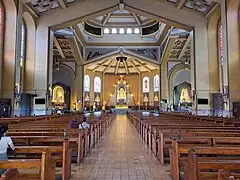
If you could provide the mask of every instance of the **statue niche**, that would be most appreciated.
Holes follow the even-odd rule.
[[[120,107],[124,107],[128,108],[128,106],[133,106],[134,104],[133,95],[130,93],[129,86],[123,78],[121,75],[119,80],[115,86],[115,91],[111,96],[109,104],[111,106]]]

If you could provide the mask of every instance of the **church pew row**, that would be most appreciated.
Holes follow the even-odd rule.
[[[15,174],[14,179],[19,180],[33,180],[37,179],[46,180],[55,180],[55,162],[51,157],[50,153],[46,152],[42,152],[41,158],[39,159],[16,159],[4,160],[0,160],[0,169],[19,169],[24,170],[28,169],[35,170],[35,173],[30,173],[32,174],[26,173],[22,173],[20,172]]]
[[[19,171],[15,168],[13,169],[8,169],[1,175],[0,180],[17,180],[19,175]]]
[[[184,169],[184,179],[189,180],[190,180],[186,174],[189,170],[188,164],[188,160],[187,156],[189,151],[190,150],[194,148],[203,148],[213,150],[218,149],[215,151],[218,152],[217,150],[221,150],[225,148],[230,149],[232,149],[237,148],[226,139],[226,144],[224,144],[225,147],[218,146],[216,147],[212,147],[207,144],[197,144],[196,142],[191,144],[187,144],[183,141],[185,140],[181,140],[175,141],[177,140],[172,141],[172,148],[169,149],[170,155],[170,167],[172,175],[174,180],[179,180],[180,176],[180,169]],[[237,158],[240,162],[240,157],[236,158],[235,156],[230,159],[232,157],[227,157],[227,160],[237,160]],[[215,160],[226,160],[226,158],[222,158],[218,157],[220,158],[215,158]],[[238,142],[239,144],[240,140],[238,137]],[[240,149],[239,146],[238,149]],[[228,143],[228,148],[227,146]],[[230,151],[233,152],[235,151]]]
[[[168,142],[167,144],[171,143],[173,136],[173,129],[177,130],[176,126],[181,125],[181,133],[180,133],[182,140],[180,140],[182,144],[179,150],[181,153],[177,155],[173,156],[174,152],[173,148],[169,150],[171,155],[170,157],[171,169],[174,180],[179,180],[180,175],[179,166],[180,166],[179,162],[181,161],[182,166],[184,166],[185,174],[184,179],[193,180],[201,179],[210,180],[223,178],[223,175],[219,174],[218,170],[225,167],[223,171],[228,170],[240,170],[239,166],[240,162],[240,158],[238,156],[238,161],[235,156],[233,159],[224,159],[217,157],[218,158],[206,159],[208,160],[202,158],[199,164],[199,170],[206,170],[207,167],[208,169],[215,172],[204,171],[198,174],[197,178],[193,179],[193,177],[188,177],[188,169],[189,171],[188,162],[188,158],[182,157],[180,159],[180,154],[182,153],[186,155],[189,149],[201,146],[205,146],[205,148],[225,148],[232,149],[232,147],[240,145],[240,140],[239,135],[239,130],[236,126],[232,124],[228,125],[221,124],[214,122],[213,126],[205,127],[207,123],[203,121],[201,124],[193,125],[196,127],[191,127],[191,123],[187,124],[187,128],[186,125],[186,119],[183,120],[179,119],[185,123],[181,124],[175,125],[175,128],[168,124],[166,124],[168,126],[164,126],[165,124],[157,125],[161,128],[159,130],[160,138],[162,137],[162,141],[160,140],[160,148],[165,146],[161,142],[166,142],[165,136],[168,132]],[[136,119],[131,121],[136,127],[144,140],[154,150],[154,146],[155,142],[151,139],[157,139],[156,134],[154,138],[154,131],[158,128],[152,128],[155,126],[148,125],[147,128],[141,128],[145,126],[144,125],[141,127],[145,120],[138,120],[134,117]],[[238,178],[240,174],[233,172],[234,176]],[[164,160],[163,152],[160,159]],[[217,125],[217,132],[214,132],[216,127]],[[175,138],[177,137],[178,133],[175,133]],[[196,136],[204,136],[206,137],[193,137]],[[165,150],[169,149],[166,145]],[[172,122],[176,123],[176,119]],[[157,120],[162,122],[162,119]],[[231,155],[234,155],[233,150]],[[133,119],[131,116],[129,119]],[[172,138],[169,138],[171,134]],[[236,157],[239,154],[235,154]],[[176,174],[179,176],[176,178]],[[175,162],[175,166],[173,165]],[[188,121],[192,119],[187,120]]]
[[[218,170],[222,169],[226,170],[230,170],[232,173],[240,171],[240,160],[238,159],[228,159],[233,157],[239,158],[240,152],[240,148],[234,147],[221,147],[207,148],[203,147],[205,148],[193,148],[188,151],[188,172],[184,175],[190,177],[187,179],[192,180],[201,180],[203,179],[208,180],[217,179],[218,173],[217,175]],[[202,157],[203,155],[206,156],[217,156],[213,158],[211,157]],[[240,175],[236,175],[237,179],[239,179]],[[213,172],[209,172],[210,169]]]
[[[189,123],[186,127],[186,124],[181,124],[181,130],[180,135],[178,131],[179,131],[178,126],[175,124],[170,125],[168,124],[164,124],[160,125],[155,125],[153,126],[149,125],[148,128],[143,128],[140,132],[144,141],[146,142],[153,151],[154,154],[159,156],[161,162],[163,165],[164,159],[163,160],[164,154],[164,149],[168,150],[168,149],[171,144],[171,139],[174,138],[178,138],[179,135],[181,136],[180,138],[191,137],[199,136],[202,137],[215,137],[217,136],[222,137],[231,136],[229,137],[239,136],[240,132],[238,129],[237,131],[235,126],[230,129],[226,129],[226,127],[221,127],[223,126],[216,127],[216,125],[199,127],[201,128],[199,129],[194,129],[192,128],[196,128],[196,124],[190,125]],[[216,133],[212,130],[216,128],[219,128]],[[209,140],[210,143],[214,140]],[[236,132],[231,132],[231,130],[233,130]],[[203,131],[207,129],[207,132]],[[172,131],[175,129],[175,132]],[[144,119],[143,122],[141,123],[144,123]]]
[[[69,140],[67,139],[66,138],[63,142],[62,146],[16,146],[16,149],[14,153],[10,158],[14,158],[14,159],[18,158],[19,155],[23,155],[27,157],[28,158],[33,156],[34,157],[35,157],[43,152],[47,152],[51,154],[52,160],[53,160],[57,163],[60,163],[62,166],[62,180],[65,180],[70,178],[71,174],[71,160],[72,154],[71,156],[72,150],[69,146]]]
[[[77,160],[79,164],[82,159],[83,159],[84,155],[84,153],[88,153],[90,149],[97,141],[100,137],[106,130],[106,129],[110,124],[115,117],[114,113],[110,116],[106,116],[106,118],[100,121],[100,122],[96,120],[91,122],[91,130],[88,132],[87,130],[69,129],[68,130],[66,134],[69,140],[70,144],[70,149],[72,146],[74,151],[75,149],[78,153],[78,157]],[[23,133],[21,131],[23,130],[19,129],[20,133],[21,134],[16,134],[19,132],[14,131],[13,132],[11,128],[9,134],[13,133],[16,136],[12,136],[14,142],[16,142],[16,145],[35,145],[35,149],[36,148],[41,145],[49,145],[56,146],[55,148],[62,144],[64,140],[62,127],[58,127],[60,128],[54,132],[51,132],[51,126],[47,131],[48,137],[44,132],[38,131],[36,132],[42,135],[40,136],[31,136],[35,133],[33,132],[39,127],[35,126],[37,127],[32,128],[32,131],[28,131]],[[54,155],[54,159],[58,162],[61,161],[61,157],[55,157]],[[66,161],[65,163],[62,163],[63,168],[67,165]],[[63,176],[67,174],[68,174],[69,177],[69,173],[65,173],[64,174],[65,170],[63,170]],[[60,135],[56,136],[56,133],[60,133],[57,131],[61,131]],[[32,148],[31,146],[27,146],[27,147]],[[80,139],[81,143],[78,143]],[[69,169],[68,172],[72,172]],[[25,133],[25,136],[21,136],[24,134]],[[23,128],[24,126],[26,124],[23,124]],[[48,124],[45,121],[46,125]],[[31,134],[26,134],[26,133],[30,133]],[[67,126],[69,122],[70,121],[68,121]],[[71,158],[67,158],[70,159],[71,161]],[[70,165],[67,166],[70,167]],[[96,125],[98,124],[99,126]],[[49,134],[52,133],[54,134]],[[49,136],[52,135],[54,136]]]
[[[233,180],[238,178],[239,179],[240,178],[240,174],[238,173],[231,173],[230,171],[223,169],[219,169],[218,172],[218,179],[216,180]]]

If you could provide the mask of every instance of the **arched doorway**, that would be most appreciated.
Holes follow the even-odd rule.
[[[70,109],[70,88],[62,84],[55,84],[53,87],[52,101],[52,105],[53,111],[55,111],[59,109],[63,111],[69,111]]]

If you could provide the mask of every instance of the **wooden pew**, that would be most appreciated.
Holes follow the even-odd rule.
[[[70,178],[71,174],[71,160],[72,154],[71,156],[72,151],[69,146],[69,142],[66,138],[63,142],[62,146],[16,146],[16,151],[15,149],[14,155],[15,159],[19,154],[40,154],[43,152],[49,152],[54,160],[57,162],[61,162],[62,164],[62,180],[66,180]]]
[[[48,152],[43,152],[42,155],[41,159],[20,159],[4,160],[0,160],[0,169],[11,169],[15,168],[20,169],[36,169],[36,168],[40,170],[40,173],[34,174],[29,174],[31,175],[25,174],[20,174],[22,173],[17,174],[15,178],[19,180],[31,180],[35,179],[48,180],[55,180],[55,162],[51,157],[50,153]]]
[[[214,172],[210,172],[205,174],[202,170],[217,170],[221,169],[230,170],[234,170],[239,172],[240,168],[240,160],[229,160],[229,156],[234,156],[239,157],[240,153],[240,148],[230,147],[211,147],[205,148],[194,148],[189,150],[188,155],[188,170],[189,180],[199,180],[209,178],[213,179],[213,178],[217,179],[218,174]],[[200,155],[206,155],[217,156],[213,158],[209,157],[200,157]],[[223,158],[219,157],[219,159],[218,160],[218,156],[223,156]]]
[[[218,180],[233,180],[237,178],[237,175],[232,173],[229,171],[223,169],[219,169],[218,172]],[[238,175],[239,177],[239,174]]]
[[[1,175],[0,180],[18,180],[19,173],[17,169],[15,168],[13,169],[8,169]]]

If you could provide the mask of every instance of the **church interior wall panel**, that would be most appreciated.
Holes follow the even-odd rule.
[[[34,89],[34,74],[35,56],[35,46],[32,45],[35,44],[36,34],[36,28],[34,20],[31,15],[27,12],[24,12],[23,14],[23,18],[26,25],[26,51],[25,68],[25,72],[24,78],[25,76],[24,83],[24,92],[28,92],[32,93]]]
[[[217,8],[212,14],[209,19],[208,24],[208,33],[209,59],[209,82],[210,90],[214,91],[218,91],[220,90],[220,86],[219,67],[220,58],[219,60],[219,54],[218,47],[219,49],[218,43],[219,39],[218,38],[219,36],[218,31],[220,19],[221,11],[220,13],[220,8]]]

